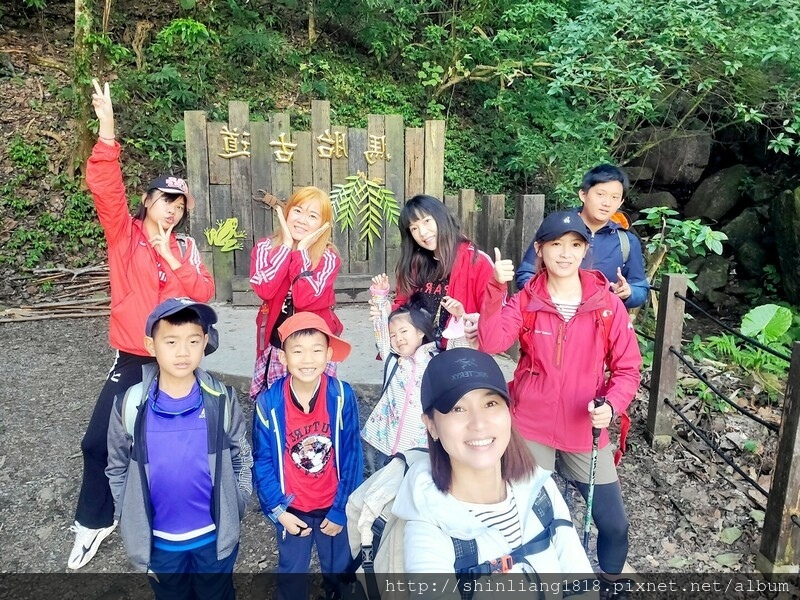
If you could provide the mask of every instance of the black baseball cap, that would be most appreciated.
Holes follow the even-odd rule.
[[[559,238],[567,233],[573,232],[583,237],[589,244],[591,235],[587,226],[577,213],[570,211],[558,211],[546,216],[538,229],[534,238],[536,242],[541,243],[552,241]]]
[[[183,195],[186,200],[186,209],[189,210],[193,209],[195,205],[195,197],[189,192],[188,187],[184,179],[170,175],[163,175],[151,181],[148,187],[148,192],[157,189],[166,193]]]
[[[205,351],[206,355],[210,354],[218,348],[219,342],[219,337],[218,332],[214,326],[217,322],[218,318],[216,313],[213,308],[206,304],[194,301],[187,297],[168,299],[159,304],[149,315],[146,322],[145,333],[147,337],[152,337],[153,329],[156,323],[160,320],[168,316],[172,315],[185,309],[189,309],[195,312],[200,319],[204,330],[208,335],[208,341]]]
[[[510,396],[504,375],[494,359],[488,354],[469,348],[455,348],[443,352],[431,359],[423,375],[421,386],[421,402],[424,413],[433,408],[442,413],[449,413],[464,394],[477,389],[487,389],[497,393],[510,402]]]

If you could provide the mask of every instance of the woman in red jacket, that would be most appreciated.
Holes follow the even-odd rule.
[[[173,297],[189,297],[195,301],[206,302],[213,297],[215,290],[213,279],[203,265],[193,238],[172,233],[185,219],[187,209],[193,208],[194,200],[184,180],[173,176],[162,176],[150,183],[135,216],[130,215],[119,162],[120,146],[116,141],[113,111],[108,82],[103,88],[93,79],[94,91],[92,103],[99,121],[99,141],[94,147],[86,168],[86,183],[92,193],[99,219],[104,231],[107,244],[111,292],[110,344],[118,353],[97,402],[81,445],[84,461],[83,479],[73,529],[76,535],[75,543],[68,560],[68,567],[75,570],[83,566],[95,555],[101,541],[115,529],[113,500],[105,472],[107,464],[107,430],[114,397],[142,380],[142,365],[154,361],[145,348],[144,335],[147,316],[160,302]]]
[[[341,260],[335,246],[329,241],[333,224],[333,209],[328,195],[317,187],[309,186],[299,189],[291,196],[283,208],[275,207],[280,229],[274,236],[261,239],[252,249],[250,265],[250,283],[255,292],[264,301],[257,316],[257,346],[256,361],[250,394],[253,401],[262,390],[268,388],[277,380],[286,375],[286,369],[277,358],[281,345],[277,329],[292,313],[304,311],[316,313],[325,320],[334,335],[339,335],[344,328],[334,311],[335,303],[334,283],[341,267]],[[336,377],[336,363],[327,363],[326,374]]]
[[[636,337],[622,301],[609,290],[609,283],[600,272],[579,269],[589,247],[590,233],[581,219],[571,212],[556,212],[545,218],[535,237],[535,248],[538,259],[537,274],[503,306],[502,301],[508,282],[514,279],[514,268],[510,260],[502,260],[497,249],[494,274],[484,301],[478,326],[479,349],[491,353],[506,351],[516,340],[520,340],[520,359],[512,381],[513,421],[542,467],[553,471],[557,454],[565,475],[573,481],[583,496],[587,497],[593,428],[601,429],[592,514],[598,530],[597,556],[606,581],[619,580],[627,557],[629,526],[606,427],[615,416],[624,412],[636,394],[640,379],[641,357]],[[603,397],[607,402],[595,407],[594,399]],[[608,588],[618,592],[625,586],[619,585]]]
[[[440,350],[446,349],[447,340],[442,337],[442,332],[447,326],[450,315],[447,308],[451,299],[461,302],[465,313],[473,314],[479,311],[489,282],[492,278],[493,269],[491,259],[477,248],[462,232],[456,219],[440,200],[428,195],[416,195],[404,205],[399,217],[399,225],[401,236],[401,248],[399,261],[396,267],[397,295],[392,309],[404,305],[414,292],[420,292],[425,301],[427,310],[434,316],[434,327]]]

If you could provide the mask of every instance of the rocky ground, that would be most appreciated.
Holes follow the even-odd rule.
[[[48,320],[0,325],[0,363],[3,369],[0,412],[0,571],[7,573],[63,573],[74,536],[69,532],[81,477],[80,440],[113,355],[106,342],[106,320],[101,318]],[[765,499],[733,476],[696,443],[677,439],[665,452],[654,452],[643,440],[645,400],[634,407],[630,448],[619,470],[631,524],[630,564],[639,572],[702,573],[754,572],[754,555],[758,547]],[[258,585],[256,574],[275,570],[276,556],[273,532],[253,501],[245,519],[237,571],[243,574],[247,586]],[[116,532],[104,543],[98,556],[80,572],[121,573],[128,569],[120,537]],[[744,431],[738,421],[729,416],[716,427],[720,440],[751,439],[758,434]],[[752,455],[748,468],[764,470],[769,442],[762,455]],[[573,503],[576,522],[582,523],[582,503],[576,498]],[[244,409],[252,413],[246,401]]]

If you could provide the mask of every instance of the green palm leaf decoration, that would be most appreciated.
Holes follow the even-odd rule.
[[[351,175],[345,178],[345,184],[335,184],[330,196],[334,208],[336,221],[340,226],[342,231],[352,229],[358,221],[360,232],[360,241],[367,240],[368,247],[372,247],[375,239],[380,238],[382,225],[385,218],[387,225],[397,225],[400,212],[400,207],[392,191],[385,187],[382,180],[378,178],[370,179],[360,170],[356,175]]]

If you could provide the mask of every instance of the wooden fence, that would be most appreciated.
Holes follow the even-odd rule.
[[[505,195],[477,196],[473,190],[463,190],[457,195],[443,197],[445,121],[426,121],[422,128],[406,128],[400,115],[369,115],[367,129],[332,126],[330,104],[326,101],[312,101],[310,130],[292,131],[287,113],[275,113],[266,121],[250,121],[247,102],[230,102],[228,123],[207,122],[205,111],[185,112],[188,183],[198,203],[190,215],[190,230],[217,285],[216,301],[232,301],[234,305],[260,305],[248,283],[250,254],[255,242],[275,231],[274,213],[258,200],[266,191],[284,201],[297,188],[311,184],[329,192],[335,184],[344,184],[346,177],[360,172],[382,179],[401,204],[421,192],[441,199],[460,220],[467,235],[493,258],[494,246],[517,263],[543,218],[544,196],[538,195],[520,196],[515,203],[513,218],[506,218]],[[382,272],[393,273],[399,257],[400,229],[383,223],[380,236],[370,249],[360,238],[358,227],[345,232],[335,225],[333,238],[342,258],[342,268],[336,282],[337,302],[365,301],[371,276]],[[208,244],[203,230],[232,217],[238,219],[238,229],[245,231],[241,250],[226,251]]]
[[[256,199],[268,192],[283,201],[297,188],[313,184],[329,193],[334,184],[344,184],[347,176],[362,172],[371,178],[378,177],[401,200],[423,192],[441,199],[443,192],[445,121],[426,121],[422,128],[405,128],[400,115],[369,115],[367,129],[332,126],[330,104],[325,101],[313,101],[309,131],[292,131],[288,113],[275,113],[266,121],[250,121],[248,104],[244,102],[230,102],[228,123],[207,122],[204,111],[187,111],[185,115],[188,181],[198,203],[190,215],[190,230],[217,284],[217,301],[233,299],[234,281],[248,278],[250,253],[255,242],[271,234],[275,227],[272,211]],[[399,243],[399,231],[384,224],[380,237],[371,249],[360,238],[360,230],[343,232],[336,228],[333,239],[342,256],[343,266],[340,277],[343,286],[350,287],[368,275],[388,270],[395,264]],[[232,217],[237,218],[239,226],[245,233],[242,250],[224,252],[208,244],[202,232],[208,227]]]

